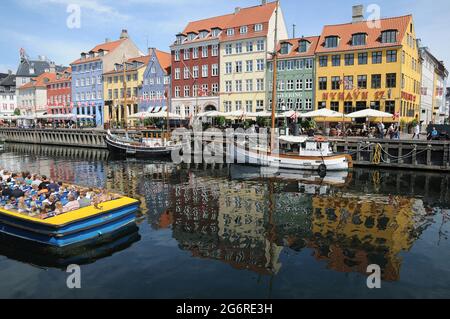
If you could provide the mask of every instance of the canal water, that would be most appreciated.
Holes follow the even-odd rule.
[[[419,172],[358,169],[350,173],[330,174],[324,178],[282,171],[269,175],[255,168],[234,165],[213,168],[209,166],[175,166],[168,162],[111,159],[106,151],[22,145],[8,145],[0,157],[0,166],[15,170],[27,170],[81,185],[103,187],[140,199],[142,203],[136,228],[111,241],[56,257],[40,252],[11,240],[0,239],[0,298],[313,298],[450,298],[450,175]],[[68,274],[65,267],[70,264],[81,264],[81,289],[69,290],[66,285]],[[381,267],[381,289],[367,289],[368,265]]]

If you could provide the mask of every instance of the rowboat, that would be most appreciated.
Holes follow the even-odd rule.
[[[59,215],[45,219],[29,216],[12,210],[0,209],[0,233],[37,243],[53,247],[66,247],[77,244],[100,238],[116,232],[130,225],[135,224],[136,216],[136,212],[139,208],[139,201],[134,199],[118,195],[117,199],[102,203],[96,207],[92,206],[86,207]]]

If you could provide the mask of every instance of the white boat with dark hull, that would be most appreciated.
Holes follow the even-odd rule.
[[[108,149],[112,154],[135,157],[152,158],[171,157],[172,151],[181,149],[181,145],[176,144],[169,140],[161,138],[153,137],[140,138],[138,141],[131,138],[115,135],[108,131],[105,139]]]
[[[334,154],[328,141],[322,137],[306,137],[284,136],[279,138],[279,150],[272,152],[266,147],[262,148],[249,146],[248,142],[240,143],[235,143],[237,160],[245,158],[245,163],[253,165],[270,167],[293,170],[302,170],[323,172],[330,171],[343,171],[348,170],[353,167],[352,157],[347,154]]]

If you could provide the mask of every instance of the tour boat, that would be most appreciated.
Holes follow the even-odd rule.
[[[261,166],[273,167],[283,169],[317,171],[320,173],[324,173],[328,171],[343,171],[348,170],[353,167],[352,157],[347,154],[334,154],[331,148],[329,141],[322,137],[286,136],[280,136],[279,141],[280,149],[273,151],[269,148],[261,148],[257,146],[249,145],[248,141],[235,143],[237,160],[245,158],[245,163]]]
[[[169,140],[161,137],[161,134],[151,132],[149,137],[147,132],[140,132],[148,136],[135,140],[125,136],[123,137],[115,135],[108,130],[105,141],[109,150],[112,154],[147,158],[158,157],[169,157],[174,150],[182,148],[180,146]]]
[[[119,197],[117,199],[102,203],[97,206],[90,206],[45,219],[29,216],[12,210],[0,209],[0,233],[45,245],[55,247],[65,247],[100,238],[114,233],[128,226],[135,224],[136,216],[136,212],[139,208],[139,201],[126,197]]]

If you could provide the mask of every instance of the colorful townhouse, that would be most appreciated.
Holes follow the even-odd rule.
[[[0,74],[0,115],[4,116],[7,115],[13,115],[17,107],[16,84],[16,76],[10,71],[5,74]]]
[[[383,119],[387,122],[399,121],[410,122],[419,117],[421,70],[419,54],[412,15],[383,19],[373,22],[363,20],[363,6],[354,6],[353,11],[353,19],[351,23],[324,26],[316,52],[316,109],[327,108],[347,114],[352,112],[370,108],[387,112],[399,116],[394,119]]]
[[[295,110],[299,112],[305,112],[312,111],[314,106],[315,91],[315,51],[319,40],[319,36],[313,37],[305,37],[280,41],[277,50],[277,56],[278,60],[277,67],[277,111]],[[267,81],[267,104],[271,110],[272,101],[273,81],[273,59],[269,57],[266,75]]]
[[[221,111],[226,112],[244,110],[248,112],[262,111],[268,108],[265,104],[267,100],[266,91],[267,76],[266,69],[268,56],[275,51],[275,34],[276,20],[278,23],[277,28],[278,39],[288,39],[288,34],[281,7],[277,7],[277,2],[270,2],[262,1],[261,5],[247,8],[237,8],[220,36],[220,89]]]
[[[161,51],[154,48],[149,48],[149,61],[143,75],[143,82],[141,87],[139,90],[139,112],[156,112],[160,110],[166,110],[167,107],[170,107],[171,89],[171,54],[166,52]]]
[[[68,114],[72,113],[73,104],[71,101],[71,88],[72,82],[71,73],[71,69],[67,68],[64,72],[56,73],[56,77],[47,83],[47,114],[51,115],[62,114]]]
[[[220,36],[226,28],[233,15],[224,15],[222,16],[196,21],[190,22],[181,33],[177,34],[175,43],[171,47],[171,79],[172,87],[171,112],[187,117],[206,111],[219,110],[219,106],[220,100],[219,96],[220,88],[219,43]]]
[[[56,73],[44,73],[39,76],[35,78],[30,79],[30,81],[18,89],[18,107],[21,112],[21,115],[42,115],[47,112],[47,85],[52,82],[56,81]]]
[[[142,55],[138,48],[129,37],[127,30],[122,30],[119,40],[115,41],[106,40],[105,42],[96,46],[88,52],[82,52],[80,58],[71,64],[72,70],[72,100],[74,104],[73,113],[81,115],[89,115],[94,117],[96,126],[103,126],[105,122],[104,113],[105,102],[104,97],[103,74],[115,70],[115,63],[121,63],[125,60]]]
[[[444,124],[445,119],[448,117],[448,110],[446,113],[445,100],[445,87],[448,73],[442,61],[439,61],[431,52],[429,48],[425,47],[420,47],[420,53],[422,70],[421,91],[420,120],[423,123],[422,130],[426,130],[426,126],[430,123],[437,124]]]
[[[139,97],[139,89],[142,85],[144,73],[149,62],[150,56],[140,56],[129,59],[121,63],[116,63],[112,71],[104,73],[104,86],[105,106],[104,115],[105,113],[104,123],[109,125],[114,124],[119,124],[123,127],[124,121],[132,114],[138,113]]]

